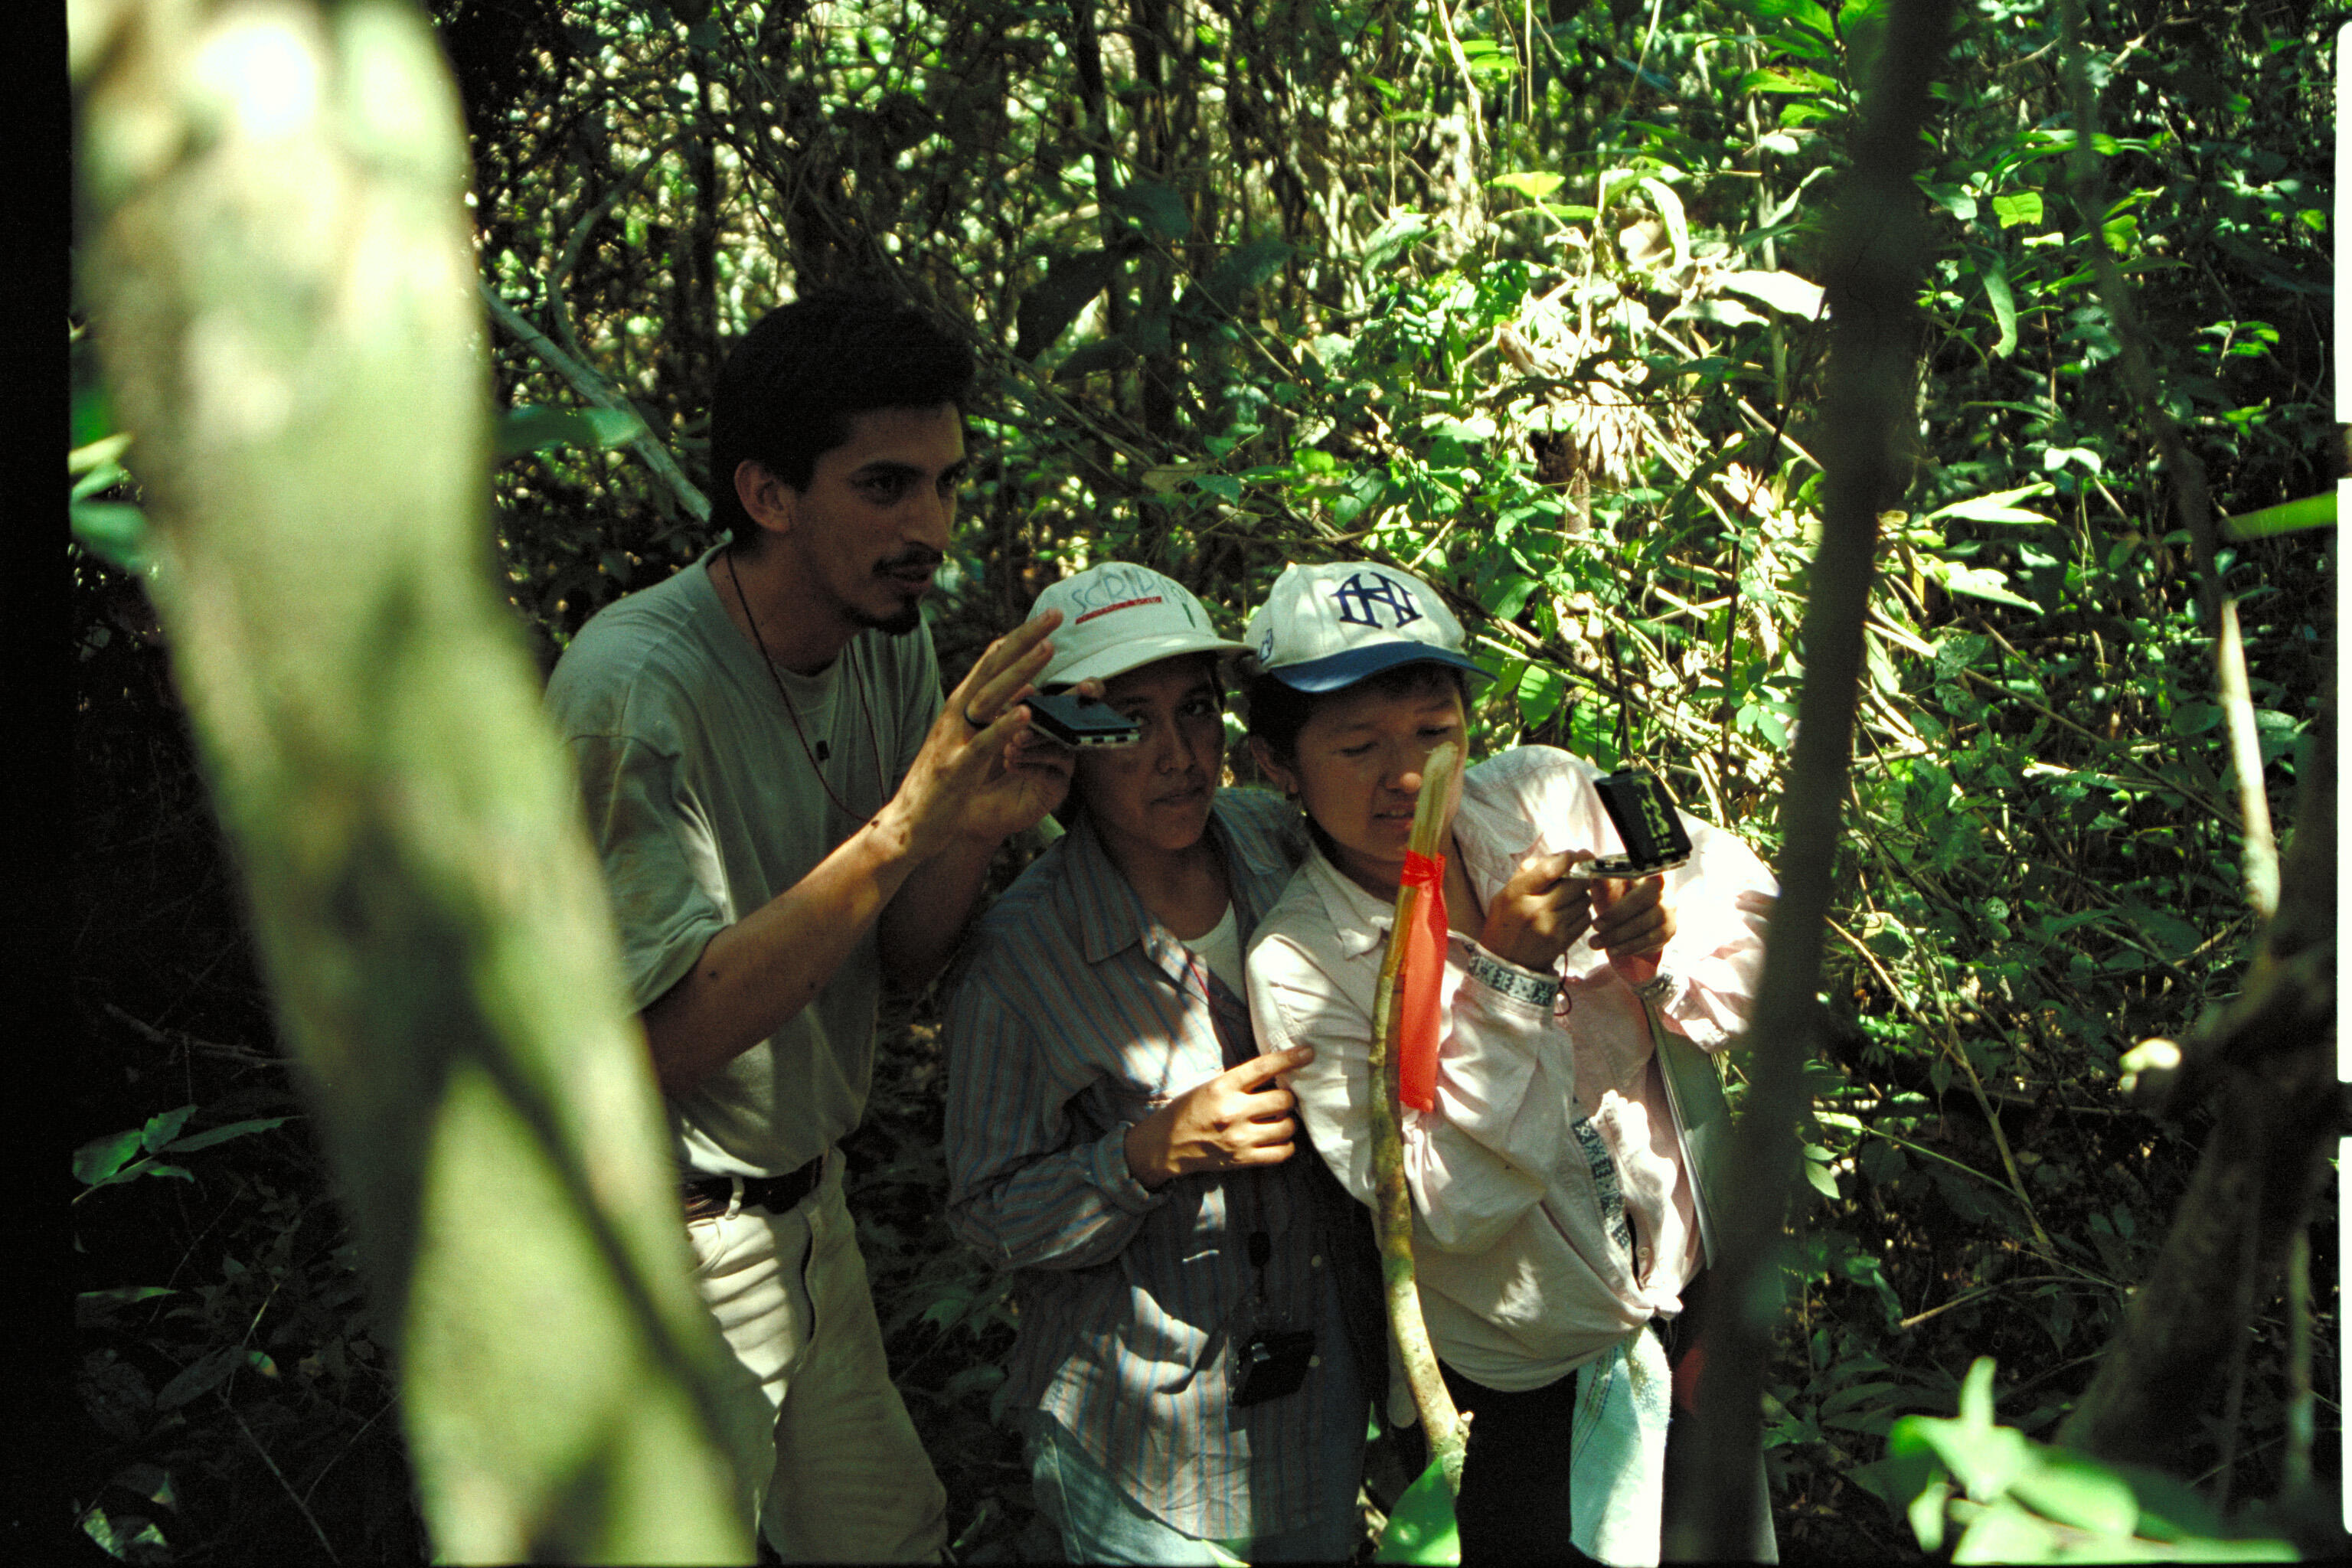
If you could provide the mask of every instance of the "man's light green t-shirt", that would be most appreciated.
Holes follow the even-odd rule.
[[[936,658],[927,627],[904,637],[862,632],[817,676],[769,669],[727,616],[709,570],[716,551],[657,585],[624,597],[593,617],[567,648],[550,681],[545,701],[572,753],[614,913],[632,1005],[642,1011],[686,973],[713,936],[798,882],[887,799],[906,775],[941,703]],[[705,1174],[780,1174],[804,1163],[858,1124],[870,1086],[879,975],[875,934],[870,929],[814,1000],[770,1037],[667,1105],[680,1166]]]

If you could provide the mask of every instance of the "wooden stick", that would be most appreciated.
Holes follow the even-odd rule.
[[[1407,880],[1399,886],[1394,918],[1376,994],[1370,1058],[1372,1080],[1381,1086],[1380,1111],[1372,1119],[1373,1209],[1389,1318],[1402,1363],[1428,1438],[1431,1457],[1440,1463],[1451,1491],[1459,1496],[1469,1418],[1456,1409],[1444,1385],[1419,1303],[1412,1246],[1412,1208],[1403,1168],[1397,992],[1407,935],[1417,915],[1420,889]],[[1435,856],[1460,792],[1460,750],[1449,742],[1433,752],[1425,763],[1409,847],[1418,855]]]

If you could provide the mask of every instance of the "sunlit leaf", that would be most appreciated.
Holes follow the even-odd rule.
[[[1997,323],[1998,338],[1993,353],[1996,358],[2007,358],[2015,349],[2018,342],[2017,308],[2010,281],[2004,269],[1994,260],[1980,258],[1977,266]]]
[[[100,1184],[110,1179],[139,1153],[142,1146],[141,1130],[133,1129],[93,1140],[76,1150],[72,1157],[72,1170],[76,1179],[89,1186]]]
[[[1939,508],[1918,521],[1921,525],[1930,525],[1948,517],[1987,522],[2047,525],[2053,521],[2044,515],[2014,505],[2019,500],[2053,493],[2054,486],[2048,480],[2039,480],[2023,486],[1982,496],[1965,498]]]
[[[2333,490],[2249,512],[2229,515],[2222,520],[2221,530],[2226,538],[2243,541],[2292,531],[2334,525],[2337,520],[2337,494]]]
[[[1433,1461],[1399,1499],[1372,1558],[1374,1562],[1424,1564],[1454,1564],[1462,1561],[1453,1497],[1440,1462]]]
[[[2004,229],[2024,226],[2040,226],[2043,220],[2043,204],[2040,192],[2025,191],[1995,195],[1990,202],[2000,226]]]
[[[1819,315],[1825,293],[1821,287],[1786,271],[1747,271],[1727,272],[1717,276],[1717,282],[1720,288],[1758,300],[1788,314],[1810,320]]]
[[[1534,200],[1540,201],[1549,196],[1565,182],[1565,176],[1547,171],[1526,171],[1501,174],[1488,181],[1489,185],[1514,190]]]
[[[1949,593],[2035,611],[2040,606],[2009,588],[2007,575],[1998,569],[1975,566],[1922,556],[1920,564]]]

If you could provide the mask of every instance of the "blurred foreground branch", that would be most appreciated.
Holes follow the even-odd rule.
[[[1782,1303],[1784,1226],[1801,1164],[1795,1124],[1803,1104],[1801,1072],[1821,1032],[1816,994],[1864,652],[1864,632],[1880,510],[1895,503],[1898,447],[1916,402],[1914,325],[1925,250],[1920,195],[1913,182],[1934,74],[1944,59],[1952,0],[1896,0],[1833,231],[1825,274],[1833,327],[1823,428],[1824,520],[1803,626],[1804,678],[1791,774],[1782,802],[1780,897],[1769,930],[1765,971],[1747,1038],[1752,1045],[1748,1095],[1729,1163],[1741,1179],[1726,1184],[1732,1200],[1700,1329],[1710,1352],[1699,1394],[1699,1474],[1721,1479],[1688,1526],[1696,1539],[1666,1541],[1667,1557],[1723,1561],[1750,1556],[1763,1523],[1754,1517],[1763,1369]]]
[[[626,1012],[601,886],[519,637],[492,598],[484,501],[488,404],[463,205],[466,144],[447,75],[423,19],[405,5],[86,1],[72,11],[85,294],[156,531],[154,591],[217,811],[235,851],[279,1018],[354,1217],[371,1290],[398,1354],[404,1425],[436,1553],[455,1560],[751,1560],[711,1397],[722,1348],[693,1295],[649,1067]]]

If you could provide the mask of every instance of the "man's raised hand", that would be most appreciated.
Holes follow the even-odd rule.
[[[1294,1095],[1273,1080],[1314,1060],[1314,1047],[1299,1047],[1286,1051],[1270,1052],[1225,1071],[1183,1093],[1128,1131],[1124,1143],[1129,1167],[1141,1184],[1154,1191],[1177,1175],[1275,1164],[1289,1159],[1295,1152]]]
[[[992,843],[1035,824],[1066,792],[1073,760],[1057,747],[1027,742],[1028,710],[1020,704],[1053,656],[1048,636],[1061,622],[1060,613],[1050,610],[992,642],[947,699],[902,786],[883,812],[905,836],[908,848],[918,861],[934,856],[958,837]]]

